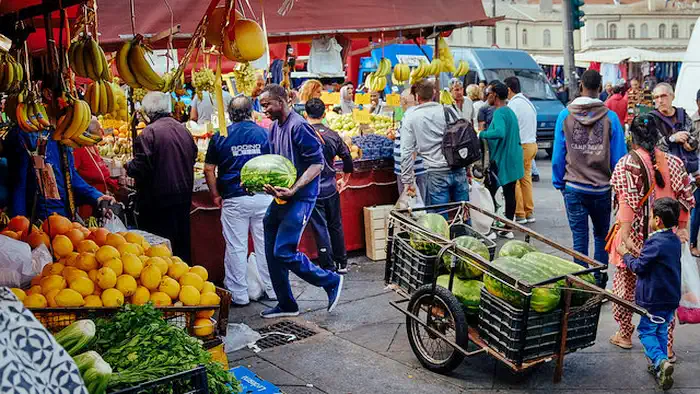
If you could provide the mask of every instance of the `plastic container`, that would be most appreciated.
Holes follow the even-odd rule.
[[[421,253],[414,249],[408,241],[409,235],[405,232],[396,235],[391,243],[391,263],[389,267],[388,278],[388,282],[397,285],[409,294],[411,294],[425,284],[432,283],[434,276],[434,270],[437,256],[428,256]]]
[[[129,394],[160,393],[183,394],[209,394],[206,369],[203,365],[191,370],[175,374],[128,388],[115,391],[108,391],[108,394]]]

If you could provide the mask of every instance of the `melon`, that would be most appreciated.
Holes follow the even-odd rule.
[[[288,188],[292,186],[296,180],[297,174],[296,169],[290,160],[280,155],[269,154],[257,156],[245,163],[241,170],[241,183],[249,192],[256,193],[260,193],[264,190],[263,186],[267,184],[274,186]]]
[[[457,246],[459,246],[469,250],[479,255],[488,261],[490,257],[489,251],[485,244],[476,238],[467,235],[458,237],[453,240]],[[481,270],[468,262],[473,260],[464,259],[454,256],[456,260],[455,271],[456,276],[462,279],[474,279],[482,276],[482,270]],[[446,253],[443,257],[443,264],[449,273],[453,255]]]
[[[528,243],[520,240],[509,240],[500,248],[499,252],[498,257],[505,257],[507,256],[519,258],[523,257],[525,254],[538,251],[535,247]]]
[[[468,310],[478,310],[481,297],[481,290],[484,285],[483,282],[476,280],[462,280],[456,277],[454,277],[453,284],[452,293]],[[449,284],[449,275],[442,275],[437,278],[437,285],[447,289]]]
[[[517,281],[529,284],[535,284],[553,277],[551,274],[531,264],[526,263],[519,259],[512,257],[499,257],[491,263],[501,271]],[[530,307],[536,312],[544,313],[552,311],[558,307],[561,293],[557,285],[554,284],[544,287],[533,288],[530,303]],[[484,286],[490,293],[499,298],[518,308],[523,308],[524,296],[519,292],[510,286],[503,283],[495,277],[487,273],[484,277]]]
[[[225,35],[223,47],[224,56],[234,61],[241,62],[247,62],[254,61],[262,57],[265,53],[267,49],[267,39],[262,29],[258,23],[252,20],[240,18],[234,24],[229,26]]]
[[[417,220],[417,224],[422,228],[430,232],[441,236],[444,238],[449,239],[449,225],[445,218],[441,215],[433,213],[429,213],[424,215],[423,215]],[[411,237],[410,243],[413,248],[426,255],[434,255],[438,254],[441,248],[439,244],[430,241],[418,234],[411,233],[410,237]]]

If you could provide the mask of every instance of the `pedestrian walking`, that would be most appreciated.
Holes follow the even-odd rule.
[[[340,194],[338,188],[342,191],[353,171],[353,161],[349,149],[337,132],[328,128],[322,124],[325,113],[325,104],[317,97],[306,102],[305,109],[308,121],[316,132],[322,145],[324,164],[320,177],[320,191],[310,218],[310,224],[315,231],[321,269],[322,268],[343,274],[348,272],[347,257],[341,213]],[[343,177],[337,180],[334,164],[336,156],[343,161]]]
[[[342,276],[314,265],[305,254],[299,252],[298,245],[305,227],[311,215],[319,193],[320,177],[324,162],[321,145],[313,129],[304,118],[289,108],[287,91],[277,83],[266,86],[260,97],[260,102],[264,112],[273,122],[269,138],[271,153],[281,155],[289,159],[296,168],[298,177],[295,183],[289,188],[265,186],[265,192],[276,198],[268,209],[264,219],[265,247],[272,284],[278,299],[278,305],[260,312],[262,318],[272,318],[299,315],[299,308],[291,289],[288,276],[290,270],[303,280],[326,291],[329,301],[327,310],[331,312],[336,306],[341,294],[343,282]]]
[[[610,260],[617,267],[613,280],[613,294],[631,302],[635,301],[636,276],[615,251],[619,243],[624,243],[627,250],[638,257],[644,242],[648,237],[649,213],[655,199],[669,197],[678,201],[681,206],[677,228],[677,234],[683,243],[688,240],[687,226],[690,210],[695,205],[689,179],[681,160],[677,157],[661,151],[657,146],[659,132],[656,118],[648,114],[635,117],[630,129],[633,150],[618,162],[612,175],[611,183],[615,193],[617,210],[616,219],[619,229],[615,234],[611,234],[610,251]],[[632,348],[631,337],[635,328],[632,322],[632,313],[626,308],[613,304],[612,308],[613,316],[618,325],[618,330],[610,339],[611,343],[624,349]],[[673,340],[673,327],[675,323],[671,322],[669,329],[668,355],[671,362],[676,358],[672,350]]]
[[[415,181],[419,192],[424,204],[428,205],[427,196],[427,188],[426,171],[423,162],[423,158],[416,153],[413,154],[414,161],[413,168]],[[400,130],[403,123],[403,118],[396,129],[391,132],[394,139],[394,170],[397,180],[398,193],[399,197],[403,193],[404,185],[401,179],[401,135]],[[404,117],[416,106],[415,96],[410,89],[405,89],[401,95],[400,101],[402,108]]]
[[[575,99],[559,114],[555,127],[552,161],[552,181],[555,188],[562,192],[570,228],[572,233],[574,250],[585,255],[589,255],[589,217],[593,225],[594,245],[594,259],[603,264],[608,265],[608,255],[605,250],[606,238],[610,226],[611,206],[611,190],[610,181],[613,170],[619,159],[626,154],[625,136],[617,115],[604,106],[603,102],[597,98],[601,87],[601,76],[596,70],[586,70],[581,77],[581,96]],[[599,286],[605,287],[604,277],[596,272]],[[587,265],[577,260],[580,265]]]
[[[480,133],[479,137],[488,142],[490,156],[497,168],[499,181],[502,189],[505,201],[505,217],[510,220],[514,220],[516,208],[516,182],[524,177],[523,152],[520,142],[520,135],[517,117],[513,110],[506,105],[508,94],[508,88],[501,81],[492,81],[488,86],[486,92],[488,102],[494,109],[493,118],[488,129]],[[498,232],[499,236],[509,239],[513,239],[515,234],[505,225],[504,229]]]
[[[219,133],[214,134],[210,140],[205,159],[204,175],[213,201],[221,210],[221,220],[226,249],[224,257],[225,278],[224,285],[232,294],[234,306],[246,306],[249,302],[247,270],[248,246],[248,238],[249,230],[252,235],[258,273],[262,281],[265,293],[269,299],[276,299],[270,278],[265,251],[263,221],[264,216],[273,198],[263,194],[249,195],[241,183],[241,169],[250,159],[270,152],[267,130],[257,125],[252,119],[253,104],[251,100],[243,95],[234,98],[228,108],[229,116],[232,124],[227,127],[228,134],[225,138]]]
[[[626,123],[628,108],[627,98],[622,94],[624,87],[624,81],[622,81],[613,87],[612,92],[613,94],[605,102],[605,106],[617,114],[619,120],[624,131],[624,126]]]
[[[534,206],[532,182],[532,164],[538,151],[536,139],[537,133],[537,114],[535,106],[532,103],[521,91],[520,81],[516,76],[505,78],[504,83],[508,89],[508,107],[512,109],[517,118],[520,138],[520,142],[523,152],[524,176],[516,183],[516,205],[515,218],[518,223],[523,224],[534,223],[536,220],[534,214]]]
[[[696,257],[700,257],[700,251],[697,247],[698,243],[698,235],[700,228],[700,209],[693,209],[691,216],[690,229],[690,240],[691,254]],[[692,127],[695,133],[700,133],[700,90],[697,91],[696,98],[696,103],[699,109],[691,116],[692,123]],[[696,201],[700,201],[700,183],[696,178],[696,186],[699,186],[694,195]]]
[[[668,390],[674,385],[673,377],[674,367],[669,358],[667,345],[668,341],[669,323],[674,320],[674,314],[679,305],[681,294],[681,241],[672,230],[677,226],[681,208],[680,204],[672,198],[665,197],[656,200],[653,205],[653,215],[651,219],[651,226],[654,231],[644,243],[637,258],[626,248],[624,243],[619,243],[619,252],[623,257],[623,262],[637,277],[635,295],[635,302],[653,315],[664,319],[662,323],[653,322],[648,316],[641,316],[638,328],[638,334],[649,363],[648,370],[653,373],[661,390]]]
[[[403,118],[401,128],[401,174],[403,186],[412,188],[415,180],[414,169],[414,154],[421,156],[426,170],[427,182],[427,199],[431,205],[438,205],[450,202],[469,201],[469,194],[465,168],[450,168],[442,151],[442,141],[447,126],[446,111],[452,113],[451,119],[458,119],[457,115],[452,108],[443,106],[433,100],[435,89],[434,81],[422,80],[415,84],[413,88],[418,105],[412,108]]]

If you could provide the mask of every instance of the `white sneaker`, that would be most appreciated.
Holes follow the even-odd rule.
[[[498,236],[508,239],[514,239],[515,237],[513,232],[511,231],[499,231],[498,234]]]
[[[495,241],[498,237],[499,236],[495,233],[497,232],[490,232],[490,233],[486,235],[486,238],[492,241]]]
[[[536,218],[533,216],[529,217],[526,220],[527,223],[534,223],[536,222]]]
[[[526,218],[519,218],[514,221],[519,224],[523,224],[523,225],[528,223],[528,219]]]

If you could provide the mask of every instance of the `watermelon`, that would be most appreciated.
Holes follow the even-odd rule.
[[[245,163],[241,170],[241,185],[245,187],[249,192],[256,193],[260,193],[264,191],[263,186],[267,184],[278,187],[290,188],[296,180],[297,172],[292,162],[284,156],[271,154],[266,154],[255,157]]]
[[[490,260],[490,254],[488,249],[484,243],[476,238],[464,235],[454,239],[455,244],[476,253],[488,261]],[[467,260],[454,256],[456,260],[455,271],[456,276],[462,279],[475,279],[482,276],[482,270],[469,263]],[[452,259],[453,255],[446,253],[443,257],[443,263],[448,272],[450,271]]]
[[[522,257],[522,261],[529,265],[536,266],[548,271],[551,277],[562,276],[584,270],[585,268],[573,262],[565,260],[559,257],[537,252],[531,252]],[[572,305],[582,305],[586,300],[590,298],[591,294],[577,291],[572,293]],[[595,277],[591,272],[580,276],[580,278],[589,283],[596,284]],[[557,282],[558,285],[565,286],[565,280]]]
[[[456,277],[453,279],[453,287],[452,292],[459,301],[466,307],[471,310],[479,309],[481,290],[485,283],[477,280],[462,280]],[[449,275],[442,275],[437,278],[437,285],[447,289],[449,284]]]
[[[433,213],[430,213],[423,215],[417,220],[417,224],[422,228],[443,237],[444,238],[449,239],[449,226],[445,218],[441,215]],[[413,248],[426,255],[437,255],[441,249],[440,245],[419,235],[420,234],[410,233],[410,243]]]
[[[532,245],[526,242],[518,240],[509,240],[500,248],[499,252],[498,257],[504,257],[509,256],[519,258],[523,257],[526,254],[532,252],[537,252],[537,249]]]
[[[491,263],[511,277],[527,284],[532,284],[537,283],[552,277],[545,271],[535,266],[531,266],[521,260],[514,257],[507,256],[498,258]],[[560,299],[560,290],[554,285],[533,289],[530,304],[532,309],[537,312],[543,313],[552,311],[559,305]],[[490,293],[516,307],[522,308],[524,299],[521,293],[488,274],[484,275],[484,284],[486,288]]]

